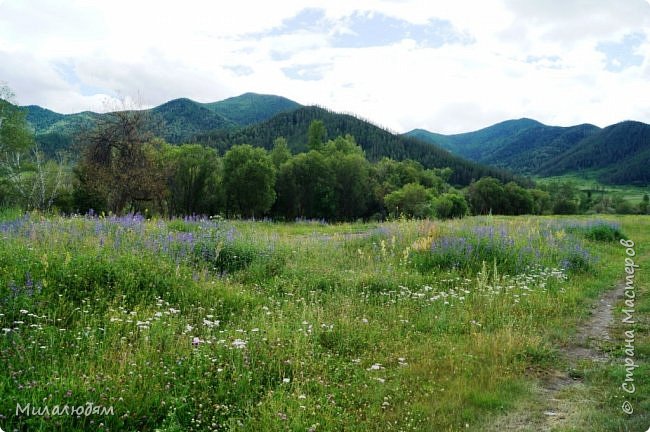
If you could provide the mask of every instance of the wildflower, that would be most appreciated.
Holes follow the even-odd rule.
[[[247,342],[241,339],[236,339],[232,342],[232,346],[236,348],[241,349],[245,348],[247,344]]]
[[[193,337],[192,341],[192,345],[195,347],[198,347],[201,342],[200,338],[198,337]]]
[[[290,383],[290,378],[283,378],[283,383]]]
[[[203,322],[204,325],[211,328],[219,325],[219,321],[211,321],[207,319],[204,319]]]
[[[371,371],[372,370],[378,370],[383,369],[383,367],[382,365],[378,363],[374,363],[374,364],[370,366],[367,370]]]

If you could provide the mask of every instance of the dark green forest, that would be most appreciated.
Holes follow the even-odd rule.
[[[449,180],[452,184],[465,186],[484,176],[491,176],[507,182],[514,180],[521,184],[530,184],[526,179],[514,177],[510,172],[471,162],[458,157],[439,147],[426,144],[418,139],[396,135],[350,115],[341,114],[317,107],[306,107],[279,114],[268,121],[239,130],[219,130],[197,136],[197,142],[216,148],[221,154],[237,143],[247,143],[269,149],[276,137],[285,137],[293,153],[307,150],[307,133],[310,123],[317,119],[324,123],[329,138],[347,134],[352,135],[364,151],[369,161],[377,161],[384,157],[396,160],[416,160],[427,168],[452,168],[452,174]]]

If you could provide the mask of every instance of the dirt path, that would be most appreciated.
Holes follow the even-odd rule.
[[[493,431],[536,431],[549,432],[563,425],[569,426],[572,418],[576,418],[581,407],[564,398],[561,394],[570,391],[579,391],[585,388],[578,375],[570,373],[582,362],[609,362],[609,356],[598,347],[603,342],[610,341],[609,331],[614,318],[613,313],[615,303],[624,295],[624,283],[619,283],[615,288],[607,292],[594,304],[591,317],[579,326],[576,336],[570,345],[560,349],[560,353],[568,365],[568,371],[557,371],[539,384],[534,390],[536,394],[536,401],[512,412],[498,419],[488,430]]]

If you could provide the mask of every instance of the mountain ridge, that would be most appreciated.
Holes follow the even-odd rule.
[[[544,177],[564,174],[594,172],[603,183],[645,185],[650,184],[650,179],[642,168],[650,162],[650,125],[636,121],[624,121],[602,129],[589,123],[572,126],[549,126],[531,119],[524,118],[502,122],[473,132],[449,135],[438,134],[421,129],[415,129],[405,134],[433,144],[438,144],[455,154],[476,162],[509,169],[518,174]]]
[[[370,157],[379,156],[367,136],[375,136],[385,156],[397,158],[407,155],[406,146],[419,149],[411,156],[421,158],[425,165],[436,165],[435,159],[455,164],[459,162],[450,156],[463,158],[475,163],[494,167],[497,173],[508,170],[520,175],[545,176],[594,171],[604,183],[625,184],[649,184],[650,180],[643,170],[650,162],[649,138],[644,130],[650,126],[642,122],[626,121],[602,129],[590,124],[561,127],[546,125],[536,120],[525,117],[503,121],[476,131],[445,135],[421,129],[415,129],[404,134],[394,134],[364,120],[324,109],[318,114],[328,118],[329,134],[358,134]],[[241,95],[214,102],[202,103],[186,98],[175,99],[146,110],[161,119],[164,126],[160,135],[171,144],[194,141],[206,142],[218,148],[233,145],[235,140],[245,140],[268,148],[275,137],[286,134],[295,151],[305,151],[306,127],[297,120],[289,125],[287,121],[295,111],[303,109],[315,110],[321,107],[305,107],[295,101],[279,96],[247,92]],[[40,149],[50,155],[72,146],[72,137],[79,129],[89,127],[104,114],[87,111],[71,114],[63,114],[35,105],[24,107],[28,110],[27,119],[34,130]],[[413,141],[437,145],[433,152],[419,147]],[[277,117],[274,124],[283,134],[262,125]],[[589,153],[609,155],[594,159]],[[385,146],[390,142],[397,147],[393,148]],[[462,167],[468,173],[475,169]],[[623,151],[611,151],[620,146]],[[405,139],[391,138],[390,134]],[[318,116],[302,115],[314,119]],[[465,182],[468,174],[462,176]]]
[[[155,107],[140,110],[153,116],[162,123],[161,137],[173,144],[177,144],[193,140],[196,135],[218,129],[231,129],[248,126],[251,122],[264,121],[277,114],[301,105],[284,97],[250,92],[217,102],[201,103],[188,98],[179,98],[168,101]],[[86,111],[70,114],[63,114],[35,105],[21,107],[27,109],[27,120],[34,131],[39,148],[51,157],[58,151],[72,146],[72,136],[79,130],[90,126],[105,114]]]

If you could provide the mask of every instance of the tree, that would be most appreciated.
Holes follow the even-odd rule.
[[[455,193],[445,193],[433,200],[433,208],[434,214],[441,219],[460,218],[468,214],[468,205],[465,199],[462,195]]]
[[[616,196],[613,201],[616,214],[633,214],[637,213],[637,209],[628,201],[623,198],[625,197],[620,196]]]
[[[553,210],[552,210],[554,214],[564,214],[562,215],[576,214],[578,211],[578,203],[574,200],[563,198],[558,198],[553,204]]]
[[[492,213],[499,214],[503,214],[506,205],[505,192],[500,181],[491,177],[485,177],[469,185],[468,191],[468,199],[473,213],[478,215]]]
[[[506,214],[515,215],[529,214],[533,213],[533,208],[534,202],[532,194],[528,190],[523,188],[514,182],[510,182],[505,185],[504,190],[506,205],[504,213]]]
[[[26,120],[26,110],[20,108],[12,103],[14,95],[10,88],[5,84],[0,83],[0,155],[4,159],[9,158],[17,153],[25,153],[33,146],[33,135]]]
[[[220,209],[222,200],[222,190],[220,186],[222,173],[222,165],[215,150],[198,145],[185,144],[181,146],[166,146],[165,151],[165,161],[167,176],[167,182],[169,190],[169,201],[168,205],[170,214],[179,215],[202,214],[217,214]]]
[[[26,110],[12,104],[13,94],[7,85],[0,85],[0,199],[4,204],[17,205],[32,209],[48,210],[59,196],[70,183],[67,178],[68,171],[63,157],[57,162],[53,160],[46,160],[42,152],[34,143],[33,134],[26,120]]]
[[[153,206],[160,207],[164,199],[165,187],[165,180],[162,172],[156,165],[157,152],[161,149],[161,142],[153,140],[154,121],[142,111],[129,110],[109,113],[102,117],[93,129],[81,138],[87,143],[77,171],[81,189],[77,196],[83,198],[93,197],[95,203],[104,203],[109,211],[116,213],[127,211],[140,211]]]
[[[322,146],[326,139],[327,133],[323,120],[313,120],[310,124],[308,131],[308,148],[311,150],[319,150]]]
[[[273,147],[270,154],[273,164],[277,170],[284,162],[288,161],[291,157],[291,152],[289,149],[287,141],[284,137],[279,137],[274,140]]]
[[[369,168],[369,162],[365,159],[363,150],[356,143],[352,136],[346,134],[345,138],[340,136],[328,142],[321,151],[326,156],[326,162],[330,169],[333,177],[333,183],[335,194],[335,215],[338,220],[352,220],[363,216],[366,210],[370,195]]]
[[[22,174],[24,167],[24,160],[27,152],[32,145],[32,141],[25,118],[25,112],[11,103],[14,96],[12,91],[6,84],[0,83],[0,204],[16,204],[16,200],[20,194],[19,189],[22,185]]]
[[[639,205],[639,213],[642,214],[648,214],[649,206],[650,202],[650,198],[646,192],[643,197],[642,201]]]
[[[226,198],[226,206],[229,213],[249,217],[261,216],[269,210],[275,201],[276,195],[274,188],[276,180],[276,172],[271,159],[265,150],[261,148],[255,148],[249,145],[238,145],[233,147],[225,154],[223,162],[223,185]]]
[[[545,191],[538,189],[531,189],[530,192],[533,199],[533,213],[537,215],[548,214],[551,210],[551,198],[549,193]]]
[[[384,200],[386,207],[394,217],[402,215],[409,217],[420,218],[424,218],[429,216],[431,212],[431,192],[421,185],[417,183],[409,183],[400,189],[385,196]]]
[[[304,218],[331,219],[335,217],[336,204],[335,177],[326,159],[322,153],[313,150],[308,153],[300,153],[281,166],[277,184],[278,202],[275,209],[287,218],[292,219],[299,217]]]

